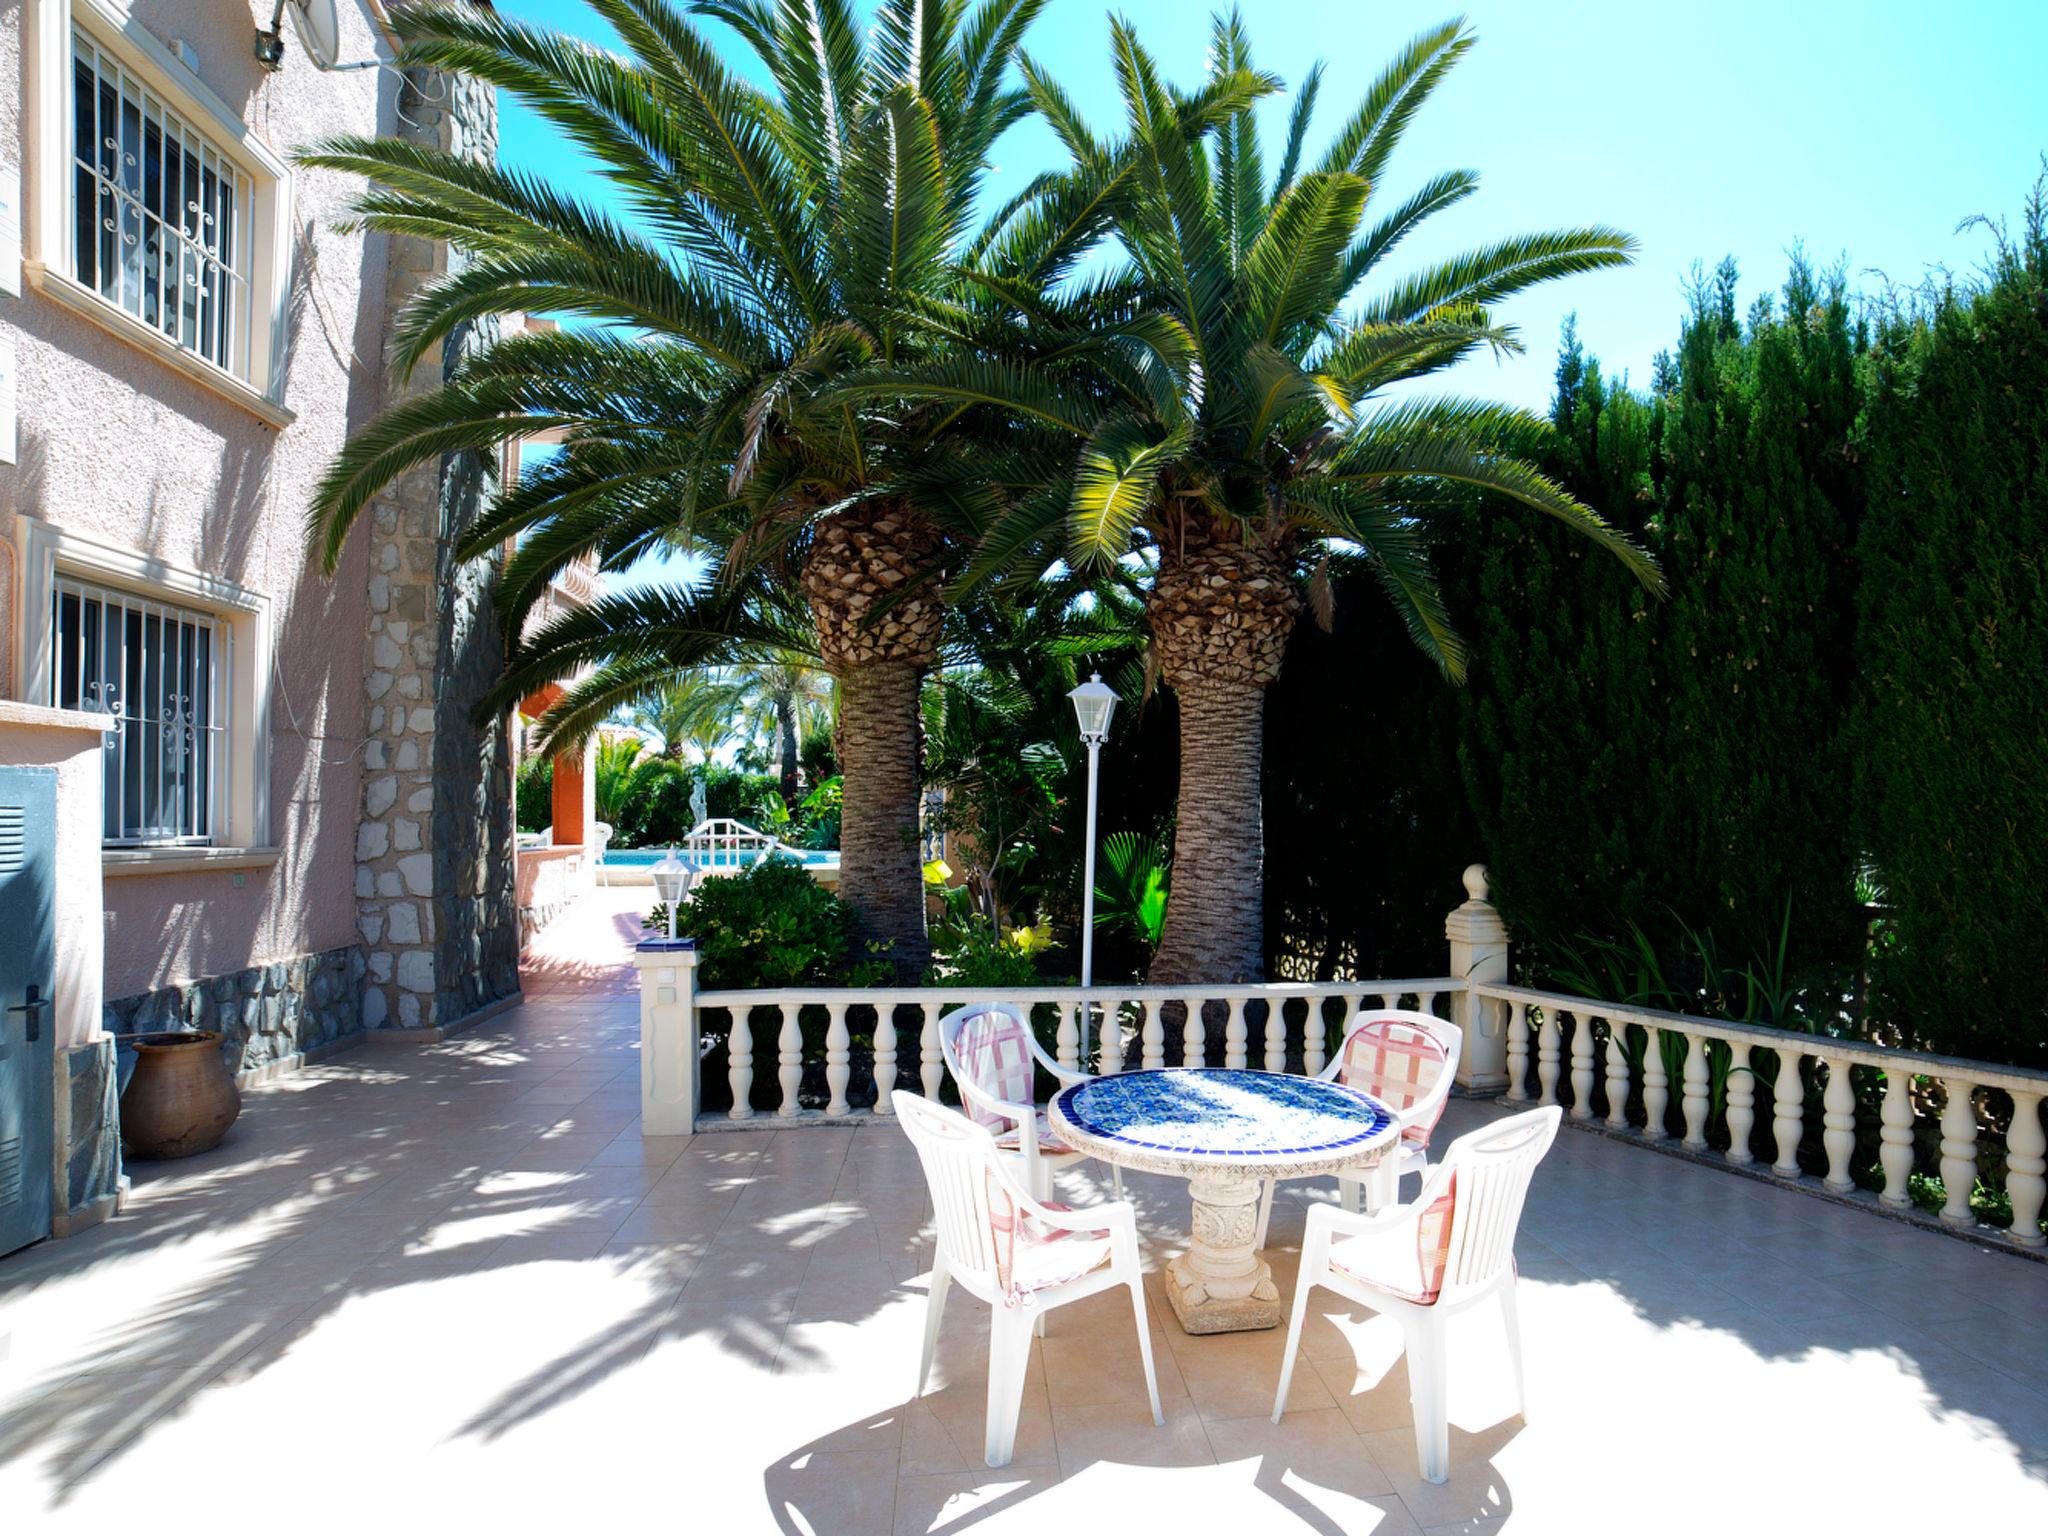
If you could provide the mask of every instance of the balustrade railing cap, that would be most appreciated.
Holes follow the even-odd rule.
[[[696,946],[694,938],[680,936],[674,939],[663,937],[652,938],[639,941],[636,945],[636,952],[641,953],[695,952]]]

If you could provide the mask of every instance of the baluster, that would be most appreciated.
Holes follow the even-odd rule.
[[[1754,1125],[1754,1078],[1749,1069],[1751,1045],[1740,1042],[1730,1042],[1731,1056],[1727,1088],[1726,1120],[1730,1138],[1727,1160],[1735,1165],[1747,1165],[1753,1161],[1750,1140]]]
[[[1106,1076],[1120,1073],[1123,1069],[1123,999],[1113,999],[1098,1005],[1100,1014],[1096,1036],[1097,1050],[1097,1074]]]
[[[1383,1010],[1397,1010],[1400,994],[1383,992],[1378,995],[1380,1006]]]
[[[1559,1075],[1559,1049],[1560,1011],[1553,1007],[1545,1006],[1538,1037],[1538,1103],[1546,1106],[1557,1103],[1556,1089]]]
[[[1911,1097],[1912,1074],[1902,1067],[1887,1069],[1884,1095],[1881,1103],[1880,1162],[1884,1175],[1884,1187],[1879,1198],[1884,1203],[1901,1209],[1910,1206],[1910,1179],[1914,1162],[1913,1132],[1914,1112]]]
[[[1427,1014],[1434,1014],[1436,1001],[1439,994],[1434,991],[1416,993],[1416,1011]]]
[[[1643,1134],[1649,1140],[1667,1140],[1668,1078],[1662,1055],[1659,1027],[1645,1025],[1643,1100],[1646,1118]]]
[[[1185,1000],[1186,1014],[1182,1031],[1182,1047],[1183,1067],[1201,1067],[1206,1065],[1206,1039],[1202,1000],[1192,997]]]
[[[1570,1050],[1570,1077],[1573,1099],[1570,1115],[1573,1119],[1588,1120],[1592,1119],[1592,1092],[1595,1079],[1591,1015],[1582,1011],[1573,1016]]]
[[[1973,1084],[1964,1079],[1942,1078],[1947,1097],[1941,1119],[1940,1165],[1947,1198],[1939,1217],[1945,1224],[1968,1226],[1975,1220],[1970,1204],[1977,1170],[1977,1128],[1973,1098]]]
[[[1529,1042],[1527,1030],[1527,1006],[1519,1000],[1510,1005],[1507,1042],[1508,1070],[1509,1081],[1505,1097],[1508,1101],[1518,1103],[1527,1102],[1528,1096],[1526,1087],[1529,1061]]]
[[[1628,1130],[1628,1106],[1631,1084],[1631,1071],[1624,1048],[1627,1025],[1625,1021],[1609,1017],[1604,1065],[1608,1109],[1605,1119],[1608,1126],[1621,1130]]]
[[[850,1076],[850,1037],[845,1018],[847,1004],[836,1002],[829,1006],[829,1018],[826,1042],[826,1074],[828,1093],[827,1113],[834,1116],[847,1115],[849,1108],[846,1093]]]
[[[796,1117],[800,1112],[799,1094],[802,1072],[801,1056],[802,1036],[798,1021],[799,1007],[795,1004],[787,1003],[781,1006],[782,1020],[778,1038],[778,1077],[781,1093],[781,1100],[776,1112],[779,1117]]]
[[[1706,1130],[1710,1107],[1709,1086],[1709,1071],[1706,1055],[1708,1042],[1705,1038],[1683,1035],[1686,1053],[1683,1064],[1681,1109],[1684,1128],[1682,1145],[1701,1151],[1707,1147]]]
[[[1287,1027],[1283,1000],[1273,998],[1269,1003],[1264,1039],[1264,1070],[1273,1073],[1284,1073],[1286,1064]],[[1312,1012],[1315,1005],[1312,998],[1309,1003]]]
[[[1824,1058],[1828,1076],[1823,1095],[1823,1145],[1827,1156],[1826,1186],[1842,1193],[1854,1188],[1851,1166],[1855,1143],[1854,1128],[1855,1100],[1850,1063],[1844,1060]]]
[[[1065,1071],[1079,1071],[1079,1033],[1077,1021],[1078,1004],[1071,1002],[1059,1004],[1059,1013],[1055,1044],[1055,1058],[1058,1065]]]
[[[1144,1022],[1141,1029],[1141,1067],[1147,1070],[1156,1070],[1164,1067],[1164,1030],[1162,1016],[1163,1002],[1153,1001],[1146,1004]]]
[[[1774,1091],[1773,1131],[1776,1156],[1773,1171],[1784,1179],[1800,1178],[1798,1153],[1803,1134],[1804,1100],[1800,1053],[1781,1047],[1778,1052],[1779,1064]]]
[[[728,1040],[729,1060],[728,1079],[733,1100],[727,1116],[735,1120],[750,1119],[754,1112],[750,1103],[754,1072],[751,1010],[741,1007],[731,1009],[732,1023]]]
[[[922,1026],[920,1034],[920,1078],[924,1097],[935,1103],[939,1102],[944,1072],[944,1062],[938,1035],[939,1004],[927,1001],[922,1007]]]
[[[888,1115],[894,1113],[891,1102],[896,1078],[897,1035],[894,1019],[895,1004],[892,1000],[876,1004],[876,1019],[873,1037],[874,1074],[876,1087],[875,1114]]]
[[[2012,1241],[2023,1246],[2040,1247],[2045,1244],[2040,1222],[2044,1199],[2048,1199],[2048,1182],[2043,1176],[2048,1169],[2048,1135],[2044,1135],[2040,1095],[2014,1093],[2012,1119],[2007,1132],[2007,1189],[2013,1213]]]
[[[1245,1016],[1245,998],[1241,993],[1231,996],[1225,1034],[1226,1047],[1225,1066],[1232,1070],[1243,1070],[1248,1060],[1248,1032]]]

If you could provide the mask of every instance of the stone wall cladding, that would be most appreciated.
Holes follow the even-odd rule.
[[[62,1085],[68,1096],[69,1150],[61,1177],[64,1213],[82,1211],[117,1193],[122,1172],[122,1162],[116,1103],[118,1097],[115,1042],[103,1037],[66,1054]]]
[[[215,1030],[224,1035],[222,1053],[231,1071],[241,1074],[330,1045],[363,1028],[363,981],[368,969],[361,949],[352,945],[252,967],[240,972],[197,980],[106,1003],[103,1027],[112,1034],[193,1029]]]
[[[502,720],[478,726],[474,706],[500,675],[506,647],[492,601],[495,573],[488,565],[459,563],[455,551],[489,489],[492,465],[466,453],[417,469],[394,482],[372,505],[365,682],[364,792],[356,852],[357,921],[368,961],[361,1019],[367,1028],[443,1028],[518,988],[519,921],[516,906],[511,744]],[[400,133],[486,161],[496,154],[495,92],[470,80],[411,70],[400,87]],[[392,237],[388,300],[391,313],[450,269],[446,248],[410,237]],[[489,344],[496,322],[460,327],[407,379],[389,379],[390,402],[434,386],[472,347]]]

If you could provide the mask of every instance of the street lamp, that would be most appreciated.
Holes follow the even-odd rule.
[[[1068,694],[1074,708],[1081,736],[1088,749],[1088,779],[1084,868],[1084,903],[1081,963],[1081,983],[1084,991],[1092,985],[1092,953],[1099,748],[1105,739],[1117,700],[1116,692],[1102,682],[1098,672]],[[1092,1001],[1084,998],[1080,1050],[1085,1061],[1092,1023]]]
[[[697,871],[692,862],[682,858],[672,846],[665,857],[652,866],[650,874],[658,896],[666,904],[668,913],[668,939],[673,942],[676,938],[677,909],[687,897]]]

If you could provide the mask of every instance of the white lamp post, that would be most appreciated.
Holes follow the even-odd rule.
[[[691,862],[682,858],[672,846],[665,857],[652,866],[650,874],[658,896],[668,907],[668,937],[672,942],[676,937],[677,909],[687,897],[697,871]]]
[[[1092,985],[1092,952],[1099,748],[1106,737],[1117,699],[1116,693],[1102,682],[1097,672],[1086,682],[1069,693],[1075,711],[1080,734],[1088,749],[1088,779],[1084,865],[1084,904],[1081,961],[1081,983],[1084,991]],[[1092,1000],[1083,999],[1081,1054],[1086,1059],[1092,1025]]]

